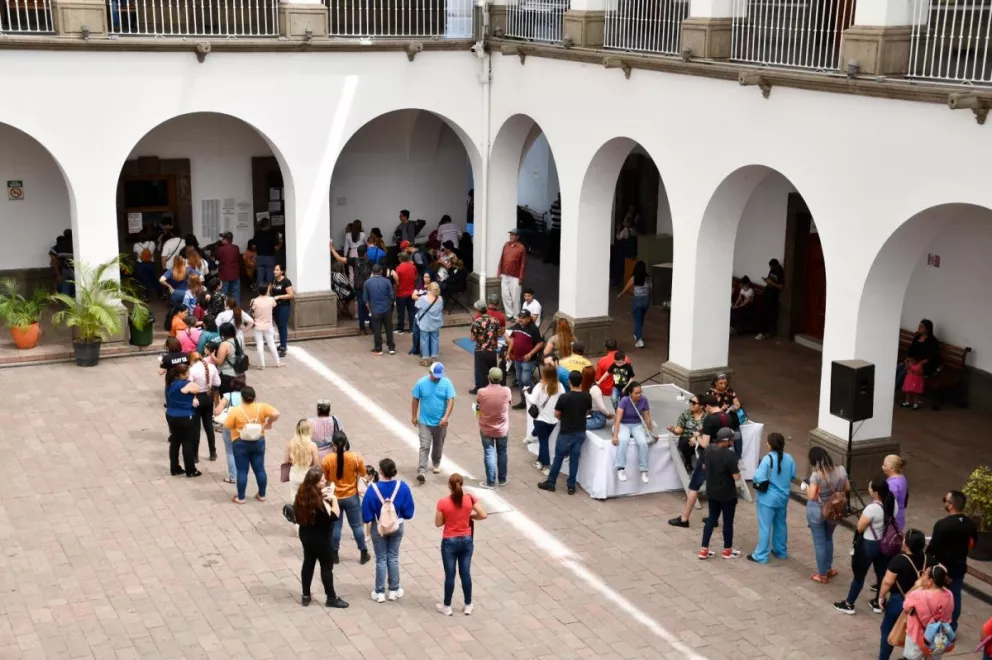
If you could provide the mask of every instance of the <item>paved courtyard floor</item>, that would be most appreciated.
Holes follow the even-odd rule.
[[[299,607],[301,545],[279,512],[289,490],[277,481],[282,450],[297,419],[312,414],[315,400],[329,397],[355,448],[371,463],[389,455],[399,463],[402,478],[412,482],[416,463],[409,388],[425,371],[402,349],[397,356],[370,357],[368,339],[356,337],[296,343],[284,369],[249,373],[249,383],[283,415],[268,439],[269,499],[232,505],[233,486],[223,483],[225,464],[207,461],[203,441],[200,479],[169,476],[160,379],[149,356],[108,360],[89,370],[62,363],[0,371],[0,658],[269,658],[307,655],[348,658],[876,658],[880,616],[871,613],[863,593],[855,616],[844,616],[830,607],[848,588],[850,531],[837,530],[837,579],[827,587],[810,582],[814,553],[801,506],[789,505],[790,558],[761,567],[739,559],[698,561],[699,514],[688,531],[664,523],[683,507],[680,493],[604,501],[536,490],[539,477],[523,444],[524,412],[513,411],[508,486],[486,496],[492,517],[478,525],[473,568],[476,610],[471,617],[461,616],[461,591],[456,589],[454,618],[443,618],[433,610],[443,591],[439,531],[432,526],[435,503],[445,492],[447,470],[458,468],[478,481],[482,473],[481,449],[470,404],[471,355],[452,343],[466,328],[442,331],[441,354],[459,394],[446,446],[446,472],[414,488],[418,515],[407,525],[401,552],[404,599],[379,605],[369,600],[374,565],[361,566],[349,532],[344,532],[341,563],[334,572],[338,593],[352,604],[349,610],[324,610],[319,579],[314,582],[315,604]],[[958,656],[967,656],[992,608],[965,594]],[[749,552],[757,539],[753,506],[739,507],[736,544]],[[754,406],[769,429],[775,426],[773,392],[754,393]]]

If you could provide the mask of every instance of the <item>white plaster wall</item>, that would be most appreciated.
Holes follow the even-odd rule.
[[[331,235],[339,245],[343,245],[345,225],[357,218],[361,220],[365,231],[377,226],[382,231],[387,243],[398,222],[399,210],[410,210],[411,220],[422,219],[428,221],[421,235],[425,238],[436,227],[442,215],[448,214],[461,229],[465,229],[468,192],[466,181],[471,169],[465,147],[450,127],[434,115],[417,111],[404,111],[377,118],[357,132],[347,145],[335,168],[330,189]]]
[[[744,207],[737,233],[734,253],[733,272],[736,277],[749,276],[752,281],[760,283],[760,278],[767,274],[769,260],[775,258],[784,264],[784,256],[788,194],[797,191],[786,178],[776,173],[772,173],[759,184]]]
[[[202,229],[202,200],[234,198],[238,202],[253,202],[251,163],[252,157],[272,156],[272,151],[260,134],[245,122],[226,115],[197,113],[175,118],[155,128],[134,147],[128,159],[151,156],[163,159],[186,158],[190,160],[192,209],[194,231],[201,244],[214,242],[218,237],[206,235]],[[235,242],[244,248],[254,232],[252,228],[238,232],[235,226]]]
[[[928,246],[922,254],[915,256],[916,266],[907,287],[902,309],[901,328],[915,329],[922,317],[933,321],[937,338],[957,346],[970,346],[973,352],[968,356],[968,364],[992,373],[992,308],[985,303],[987,296],[977,298],[973,296],[987,282],[989,253],[992,248],[992,212],[976,210],[964,217],[959,217],[947,226],[942,234]],[[939,255],[941,259],[939,268],[927,266],[927,256],[931,253]],[[915,255],[905,255],[908,260]]]
[[[71,223],[68,193],[63,176],[51,155],[34,139],[22,132],[4,124],[0,124],[0,233],[5,239],[0,242],[0,270],[48,266],[48,252],[57,238]],[[24,182],[24,197],[19,201],[8,201],[7,180],[19,180]]]
[[[521,162],[518,180],[518,189],[517,204],[543,212],[547,211],[556,197],[559,190],[559,185],[557,169],[553,155],[545,135],[541,133],[535,140]]]

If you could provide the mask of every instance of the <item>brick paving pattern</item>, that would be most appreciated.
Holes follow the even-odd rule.
[[[360,564],[349,530],[343,531],[342,562],[334,569],[337,592],[352,604],[350,610],[324,610],[319,579],[314,579],[314,603],[306,609],[299,607],[301,547],[279,511],[289,491],[278,479],[282,450],[297,419],[311,414],[317,398],[330,398],[356,449],[371,463],[386,455],[397,459],[403,479],[413,481],[416,453],[319,375],[291,356],[285,369],[249,373],[249,382],[283,414],[266,447],[271,489],[267,503],[230,504],[234,486],[223,483],[225,462],[208,462],[202,441],[202,478],[169,477],[161,382],[148,355],[104,361],[95,370],[60,364],[0,370],[0,611],[0,658],[274,658],[319,653],[345,658],[687,658],[869,658],[877,656],[879,616],[870,613],[864,593],[852,618],[833,611],[830,603],[843,597],[850,577],[846,552],[851,532],[837,530],[838,578],[829,587],[812,584],[813,553],[801,506],[789,505],[790,559],[763,568],[741,560],[697,560],[701,515],[695,514],[691,530],[673,529],[664,523],[683,506],[680,493],[605,501],[536,490],[540,478],[521,442],[525,413],[513,412],[510,449],[510,484],[498,494],[566,546],[573,553],[564,559],[549,555],[499,512],[478,525],[473,570],[476,609],[472,617],[460,616],[461,590],[456,588],[454,618],[443,618],[434,611],[444,583],[432,510],[445,489],[445,475],[429,476],[427,485],[414,488],[418,514],[407,526],[400,556],[405,597],[398,603],[375,604],[369,599],[374,569]],[[356,337],[298,344],[406,425],[410,413],[409,387],[424,371],[408,355],[369,357],[370,340]],[[451,342],[468,332],[463,328],[442,331],[441,354],[460,395],[444,453],[479,479],[483,471],[480,445],[466,392],[471,386],[471,356]],[[966,595],[959,648],[970,650],[992,608]],[[590,573],[664,629],[656,631],[579,578],[571,566]],[[748,552],[757,540],[753,508],[744,504],[738,509],[737,544]]]

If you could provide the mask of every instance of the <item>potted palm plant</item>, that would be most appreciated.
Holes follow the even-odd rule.
[[[978,466],[969,477],[963,488],[963,492],[967,498],[966,513],[972,517],[978,528],[978,540],[974,547],[969,554],[970,558],[982,561],[992,560],[992,470],[987,466]]]
[[[101,344],[111,336],[122,331],[122,323],[119,315],[120,303],[130,304],[129,321],[134,327],[143,328],[149,323],[149,310],[141,297],[127,278],[117,276],[116,270],[125,275],[127,269],[124,255],[119,255],[94,267],[84,262],[73,262],[76,297],[59,293],[50,295],[50,299],[60,304],[62,308],[53,314],[53,323],[57,326],[65,325],[75,330],[73,343],[76,365],[89,367],[98,364]]]
[[[49,294],[43,287],[36,287],[30,297],[25,297],[21,292],[19,283],[11,278],[5,278],[0,281],[0,317],[10,331],[13,340],[18,349],[28,349],[33,348],[37,345],[40,334],[40,319],[46,311],[46,307],[49,300]]]

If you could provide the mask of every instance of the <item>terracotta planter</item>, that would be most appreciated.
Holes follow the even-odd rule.
[[[10,332],[13,340],[17,348],[22,350],[34,348],[38,342],[40,334],[40,323],[34,323],[23,328],[15,327],[10,327]]]

